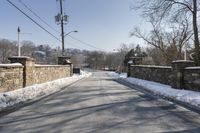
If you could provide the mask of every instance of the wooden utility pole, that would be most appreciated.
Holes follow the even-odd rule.
[[[63,1],[65,0],[56,0],[59,1],[60,9],[59,13],[55,16],[55,20],[57,23],[58,24],[62,25],[61,26],[61,33],[62,47],[62,56],[64,56],[65,50],[64,46],[65,47],[64,45],[65,43],[64,37],[65,39],[64,30],[64,24],[66,24],[68,18],[67,14],[66,16],[63,10]]]
[[[64,20],[63,7],[63,2],[62,1],[64,0],[60,0],[60,15],[61,21],[60,19],[61,23],[61,30],[62,44],[62,56],[64,56],[65,49],[64,46]]]

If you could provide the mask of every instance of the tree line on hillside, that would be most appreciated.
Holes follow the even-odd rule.
[[[80,67],[78,68],[87,67],[94,69],[115,70],[116,70],[121,72],[126,70],[126,68],[131,57],[151,57],[152,61],[151,60],[151,64],[158,65],[170,65],[172,61],[178,59],[178,57],[183,58],[183,54],[182,50],[178,55],[176,49],[175,50],[173,46],[166,47],[165,51],[167,54],[167,56],[163,55],[163,51],[156,47],[141,47],[140,45],[130,44],[131,45],[125,44],[121,44],[119,48],[111,52],[98,51],[94,51],[75,49],[69,48],[65,50],[67,56],[71,57],[71,62],[73,63],[74,67]],[[36,63],[41,64],[57,64],[57,57],[61,55],[61,50],[59,47],[55,48],[53,48],[46,44],[44,45],[35,45],[33,42],[29,41],[22,41],[21,44],[21,55],[31,57],[36,59]],[[9,63],[8,57],[15,56],[16,56],[18,52],[17,43],[16,41],[12,41],[5,39],[1,39],[0,42],[0,63]]]
[[[21,56],[25,56],[32,57],[36,59],[38,63],[45,63],[52,64],[54,63],[55,55],[55,49],[53,49],[48,45],[42,45],[36,46],[33,42],[29,41],[25,41],[21,42]],[[0,63],[7,63],[9,62],[8,58],[12,56],[17,56],[18,54],[18,48],[17,43],[16,41],[12,41],[5,39],[1,39],[0,42]]]
[[[95,69],[104,69],[115,70],[124,71],[124,66],[126,66],[128,57],[126,56],[136,56],[134,55],[140,56],[145,53],[145,50],[138,45],[132,45],[122,44],[119,48],[112,52],[96,51],[83,50],[70,48],[65,50],[65,55],[71,57],[71,61],[75,67],[87,67]],[[57,64],[57,57],[61,55],[61,50],[59,47],[55,48],[51,48],[48,44],[42,45],[35,45],[33,42],[29,41],[22,41],[21,44],[21,56],[26,56],[31,57],[36,59],[36,63],[41,64]],[[0,63],[9,63],[9,62],[8,58],[12,56],[17,56],[18,52],[17,42],[16,41],[12,41],[5,39],[1,39],[0,42]],[[134,53],[128,54],[130,50],[134,51]]]

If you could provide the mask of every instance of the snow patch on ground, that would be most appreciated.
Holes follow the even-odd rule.
[[[117,78],[121,77],[119,78],[126,78],[127,77],[127,73],[120,73],[112,72],[108,72],[107,74],[113,77]]]
[[[156,94],[161,95],[165,97],[171,98],[182,102],[187,103],[194,106],[199,107],[200,107],[200,92],[193,91],[189,90],[181,90],[172,88],[171,86],[162,84],[155,82],[139,79],[131,77],[128,78],[124,76],[124,77],[119,74],[112,72],[108,74],[116,78],[120,78],[127,82],[131,83],[131,84],[140,86],[155,93]]]
[[[12,91],[3,93],[0,93],[0,111],[8,107],[10,107],[17,104],[22,103],[26,101],[32,100],[43,97],[47,95],[51,94],[60,90],[64,87],[85,77],[88,77],[92,74],[84,71],[81,71],[81,74],[79,75],[74,75],[71,77],[64,78],[48,82],[40,84],[36,84],[32,86],[30,86]]]

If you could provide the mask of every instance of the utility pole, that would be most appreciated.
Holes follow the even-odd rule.
[[[65,34],[64,36],[64,23],[65,25],[67,21],[67,17],[69,16],[65,15],[65,14],[63,10],[63,1],[65,0],[56,0],[59,1],[60,7],[60,14],[59,12],[57,16],[55,16],[55,21],[59,24],[61,25],[61,32],[62,46],[62,56],[64,56],[65,49],[64,47],[65,39],[64,41],[65,36],[64,38]]]
[[[63,5],[62,1],[64,0],[60,0],[60,8],[61,22],[61,30],[62,44],[62,56],[64,56],[64,31],[63,18],[64,18],[63,13],[63,8],[62,3]]]
[[[68,16],[64,13],[63,8],[63,4],[64,0],[57,0],[55,1],[59,1],[60,7],[60,12],[55,16],[55,20],[58,25],[60,24],[61,26],[61,31],[62,47],[62,56],[58,57],[58,64],[63,65],[70,64],[71,66],[71,62],[69,61],[70,57],[67,57],[65,54],[65,45],[64,47],[65,43],[65,39],[64,41],[65,36],[66,36],[73,32],[79,32],[77,31],[71,31],[66,34],[64,32],[64,23],[65,25],[68,21]]]

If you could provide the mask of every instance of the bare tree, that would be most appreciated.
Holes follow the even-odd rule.
[[[200,65],[200,46],[198,34],[198,21],[197,23],[198,14],[197,16],[200,6],[200,1],[198,0],[138,0],[137,3],[139,3],[138,9],[139,8],[143,11],[143,15],[148,18],[152,19],[153,18],[155,22],[160,23],[165,19],[172,21],[173,21],[175,17],[177,19],[181,19],[186,16],[187,16],[189,21],[192,23],[192,27],[194,38],[195,56],[195,61],[196,65]]]
[[[12,42],[6,39],[2,39],[1,41],[0,39],[0,63],[8,63],[9,61],[8,62],[8,57],[16,55],[16,49],[17,49],[15,45],[15,42]]]
[[[153,29],[149,34],[145,34],[141,32],[139,28],[135,28],[135,29],[131,34],[131,36],[135,36],[142,39],[148,44],[154,47],[158,50],[160,50],[165,59],[166,63],[166,64],[170,64],[172,60],[181,59],[182,59],[183,55],[182,57],[183,46],[188,45],[190,39],[192,35],[192,33],[190,29],[189,30],[189,25],[187,19],[183,20],[185,21],[178,22],[178,21],[170,28],[167,31],[159,25],[154,22],[156,21],[150,21],[153,28]]]
[[[34,43],[30,41],[22,41],[21,44],[22,44],[21,49],[21,55],[26,56],[27,56],[31,57],[32,53],[33,51],[34,53],[35,47],[36,47]]]
[[[162,65],[160,66],[164,65],[168,65],[167,62],[167,61],[165,57],[161,51],[157,48],[153,47],[148,47],[150,48],[146,48],[147,55],[151,57],[152,57],[153,61],[155,64],[156,65]]]
[[[92,52],[88,52],[87,56],[86,61],[90,67],[90,68],[97,69],[101,69],[105,67],[104,60],[105,55],[104,52],[98,51],[90,51]]]
[[[182,50],[185,45],[185,47],[189,46],[190,42],[190,40],[193,34],[189,27],[189,24],[186,18],[185,20],[181,22],[177,22],[177,26],[174,26],[170,29],[172,29],[172,31],[168,33],[166,33],[166,36],[167,40],[166,38],[167,43],[169,46],[167,52],[170,53],[169,49],[170,50],[174,50],[172,52],[174,51],[174,56],[173,54],[174,59],[182,59],[182,51],[184,50]]]
[[[116,58],[118,55],[118,61],[120,64],[119,65],[119,69],[121,70],[117,70],[121,72],[122,72],[126,70],[126,67],[124,63],[125,57],[131,49],[135,48],[135,45],[133,44],[129,44],[131,45],[125,44],[124,43],[120,45],[120,49],[119,47],[117,51],[118,51],[116,54]]]

